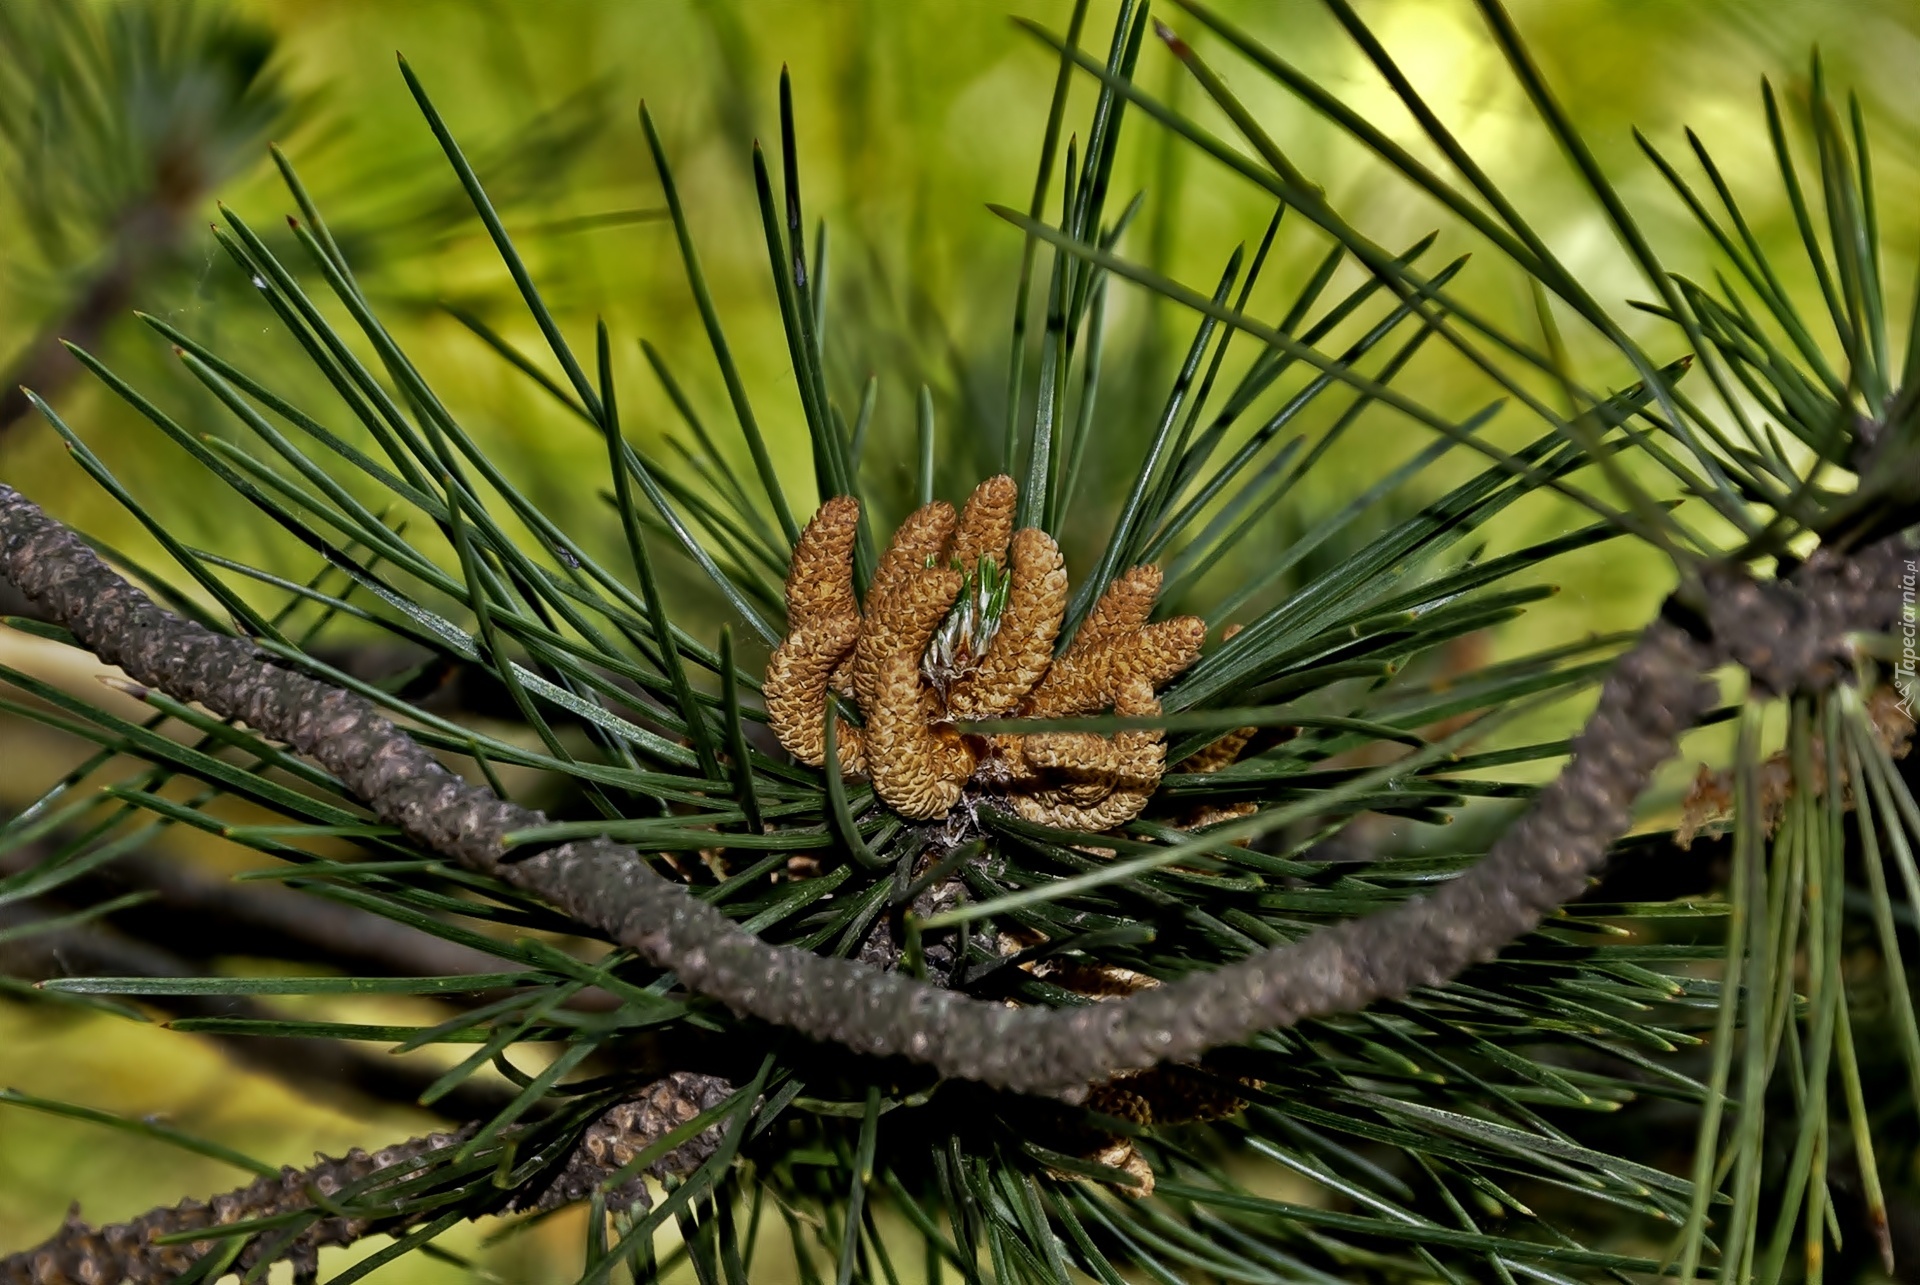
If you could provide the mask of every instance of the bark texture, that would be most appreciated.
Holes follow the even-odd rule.
[[[379,1187],[422,1175],[436,1157],[470,1138],[471,1128],[412,1139],[371,1153],[357,1148],[341,1158],[322,1158],[304,1171],[292,1167],[206,1201],[190,1200],[96,1229],[81,1221],[77,1204],[54,1237],[31,1249],[0,1259],[0,1285],[161,1285],[182,1275],[208,1254],[230,1247],[231,1239],[211,1237],[162,1243],[163,1238],[318,1208],[320,1214],[303,1225],[291,1223],[254,1233],[226,1270],[245,1273],[263,1260],[291,1259],[298,1274],[312,1276],[320,1248],[346,1246],[369,1235],[402,1232],[442,1210],[408,1211]],[[581,1200],[659,1137],[723,1101],[733,1090],[725,1081],[706,1075],[675,1073],[653,1083],[590,1123],[555,1176],[509,1195],[500,1206],[509,1210],[544,1210]],[[716,1125],[668,1152],[645,1171],[657,1177],[688,1174],[717,1150],[722,1132]],[[607,1191],[606,1204],[614,1212],[651,1207],[644,1173],[631,1176]]]

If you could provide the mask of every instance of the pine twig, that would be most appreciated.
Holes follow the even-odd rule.
[[[1756,583],[1741,568],[1716,568],[1690,602],[1674,600],[1615,667],[1565,769],[1474,868],[1427,897],[1333,927],[1221,969],[1108,1003],[1060,1010],[982,1002],[893,972],[762,942],[652,869],[634,850],[599,838],[508,860],[504,837],[546,819],[458,778],[362,698],[276,665],[248,644],[171,615],[104,564],[79,538],[11,488],[0,485],[0,570],[51,612],[96,656],[178,699],[196,701],[312,757],[412,841],[535,894],[734,1010],[866,1053],[904,1055],[956,1078],[1079,1101],[1090,1085],[1317,1015],[1348,1011],[1446,979],[1488,957],[1581,889],[1630,821],[1633,800],[1713,699],[1705,675],[1727,660],[1743,664],[1768,691],[1817,688],[1843,673],[1850,631],[1887,628],[1897,616],[1904,544],[1892,537],[1856,554],[1817,553],[1787,582]]]
[[[62,888],[58,899],[87,905],[131,892],[153,893],[153,901],[117,913],[114,922],[123,932],[181,957],[246,956],[321,963],[382,976],[425,976],[502,972],[503,962],[478,949],[442,939],[376,914],[276,885],[237,883],[197,871],[187,863],[150,852],[129,853]],[[45,844],[28,844],[0,858],[0,875],[16,874],[45,858]]]
[[[296,1086],[307,1094],[355,1105],[370,1101],[420,1108],[419,1098],[439,1076],[439,1068],[394,1058],[346,1041],[299,1036],[258,1037],[215,1033],[209,1037],[238,1063]],[[175,978],[195,976],[198,971],[179,955],[92,923],[10,937],[0,943],[0,973],[32,982],[74,976]],[[146,997],[143,1002],[171,1018],[270,1018],[275,1012],[243,995],[173,995]],[[490,1116],[513,1099],[510,1087],[472,1076],[436,1100],[428,1110],[455,1122]],[[39,928],[48,917],[30,904],[0,906],[0,931]]]
[[[173,1280],[231,1243],[225,1238],[158,1242],[185,1233],[321,1208],[325,1212],[288,1240],[279,1226],[256,1232],[220,1274],[250,1271],[268,1257],[291,1259],[298,1278],[313,1276],[320,1248],[346,1246],[369,1235],[398,1233],[445,1209],[433,1201],[399,1204],[394,1214],[379,1214],[380,1191],[362,1186],[382,1173],[390,1183],[422,1172],[441,1154],[472,1137],[472,1127],[453,1133],[434,1133],[368,1153],[360,1148],[300,1171],[290,1167],[207,1201],[189,1200],[96,1230],[79,1219],[77,1205],[56,1234],[36,1247],[0,1259],[0,1285],[154,1285]],[[674,1072],[606,1111],[587,1128],[558,1170],[473,1212],[544,1211],[582,1200],[658,1138],[724,1101],[734,1090],[725,1080],[695,1073]],[[646,1168],[654,1177],[684,1176],[709,1158],[720,1145],[722,1126],[715,1125],[670,1151]],[[613,1212],[651,1207],[644,1174],[636,1173],[607,1191],[605,1204]],[[356,1192],[344,1205],[331,1200],[350,1187]]]
[[[181,962],[235,955],[320,964],[378,976],[411,977],[515,971],[495,956],[366,910],[274,884],[239,883],[200,872],[186,863],[149,852],[133,852],[65,883],[53,895],[35,900],[77,909],[131,893],[153,893],[152,900],[129,905],[114,913],[113,925],[129,942],[152,948]],[[0,857],[0,876],[14,875],[47,858],[47,843],[28,843]],[[576,1011],[611,1012],[620,1002],[599,987],[588,987],[568,997],[561,1006]]]

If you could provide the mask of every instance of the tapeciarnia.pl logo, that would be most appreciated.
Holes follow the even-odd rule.
[[[1900,618],[1901,650],[1895,669],[1894,684],[1900,696],[1900,708],[1910,719],[1914,718],[1914,701],[1916,689],[1916,660],[1920,658],[1920,652],[1916,646],[1916,636],[1920,631],[1916,624],[1916,562],[1908,559],[1902,579],[1902,605]]]

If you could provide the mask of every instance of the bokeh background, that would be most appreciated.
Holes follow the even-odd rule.
[[[636,341],[653,343],[710,426],[728,425],[727,403],[687,288],[635,110],[646,99],[672,157],[714,295],[796,508],[813,486],[751,183],[753,140],[777,144],[779,70],[791,69],[808,211],[830,227],[828,358],[838,399],[852,404],[869,373],[879,382],[865,477],[908,506],[916,389],[929,385],[943,442],[939,491],[955,497],[996,466],[1003,431],[1007,338],[1022,238],[985,205],[1027,203],[1056,62],[1010,15],[1063,30],[1069,2],[657,0],[203,2],[189,10],[73,0],[0,0],[0,371],[31,381],[181,539],[305,579],[311,557],[200,475],[184,454],[47,345],[58,334],[82,341],[197,431],[235,433],[131,310],[144,309],[291,388],[312,387],[296,351],[206,230],[217,199],[271,237],[292,205],[266,150],[276,140],[306,183],[389,326],[511,477],[584,536],[614,547],[618,522],[598,502],[604,447],[474,335],[476,320],[528,352],[540,341],[394,66],[402,52],[467,150],[563,326],[583,346],[596,316],[609,323],[629,437],[673,470],[684,429]],[[1633,126],[1674,155],[1695,127],[1745,200],[1757,234],[1785,260],[1793,234],[1759,108],[1762,75],[1796,102],[1816,43],[1834,83],[1858,90],[1875,143],[1890,280],[1912,281],[1920,189],[1920,9],[1902,0],[1516,0],[1509,6],[1576,121],[1676,270],[1710,273],[1709,249],[1633,143]],[[431,1118],[342,1092],[327,1101],[241,1066],[210,1041],[12,996],[0,996],[0,1085],[168,1122],[279,1163],[419,1131]],[[1375,0],[1360,7],[1425,94],[1605,304],[1649,294],[1548,138],[1465,0]],[[78,1197],[94,1222],[233,1185],[233,1170],[84,1124],[0,1106],[0,1250],[37,1241]],[[1396,247],[1445,226],[1434,259],[1478,249],[1462,294],[1523,332],[1534,326],[1524,281],[1358,149],[1204,39],[1196,39],[1308,174],[1374,239]],[[1136,115],[1122,144],[1119,190],[1152,192],[1125,250],[1204,290],[1235,243],[1257,239],[1271,211],[1265,196]],[[1065,536],[1069,563],[1091,557],[1193,323],[1170,306],[1124,287],[1114,290],[1100,447]],[[1486,655],[1631,624],[1667,589],[1658,564],[1611,549],[1555,566],[1561,598],[1488,643]],[[1221,0],[1218,8],[1397,136],[1413,139],[1408,117],[1315,3]],[[9,413],[0,432],[0,475],[71,522],[144,560],[157,548],[35,416]],[[1197,592],[1216,595],[1300,529],[1426,443],[1416,428],[1381,414]],[[572,1279],[578,1230],[559,1219],[551,1228],[486,1249],[481,1228],[446,1239],[507,1281]],[[20,806],[74,761],[78,746],[8,720],[0,723],[0,809]],[[131,48],[91,117],[47,113],[73,49]],[[1253,309],[1271,316],[1311,272],[1325,246],[1298,221],[1284,226]],[[1434,405],[1460,412],[1482,394],[1445,354],[1430,350],[1404,383]],[[1137,78],[1227,137],[1232,131],[1152,40]],[[91,667],[0,627],[0,661],[90,690]],[[1546,500],[1522,505],[1498,539],[1514,546],[1567,526],[1570,515]],[[722,615],[684,566],[668,589],[689,627],[710,635]],[[221,871],[246,864],[217,845],[176,836],[164,855]],[[386,1278],[454,1279],[461,1269],[413,1256]],[[1094,3],[1085,43],[1103,49],[1111,6]],[[719,430],[727,469],[749,467],[735,434]],[[182,88],[164,71],[189,55],[204,60]],[[1093,90],[1081,80],[1068,119],[1083,118]]]

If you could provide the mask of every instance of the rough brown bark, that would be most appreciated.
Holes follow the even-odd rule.
[[[394,1182],[422,1172],[442,1153],[472,1136],[470,1129],[416,1138],[372,1153],[359,1149],[299,1171],[291,1167],[205,1202],[190,1200],[96,1229],[80,1220],[77,1205],[56,1234],[38,1246],[0,1259],[0,1285],[160,1285],[181,1275],[207,1254],[222,1250],[232,1242],[215,1238],[160,1244],[160,1238],[316,1208],[314,1192],[329,1200],[379,1174]],[[724,1101],[733,1087],[711,1076],[674,1072],[606,1111],[584,1131],[558,1172],[532,1187],[509,1193],[487,1212],[549,1209],[581,1200],[662,1135]],[[287,1240],[284,1226],[255,1233],[227,1270],[244,1273],[267,1257],[292,1259],[297,1272],[311,1276],[320,1248],[344,1246],[370,1235],[402,1232],[427,1218],[427,1212],[382,1213],[379,1187],[360,1188],[337,1210],[318,1216]],[[716,1125],[665,1154],[645,1171],[657,1177],[686,1175],[710,1157],[719,1146],[721,1129]],[[651,1206],[644,1174],[636,1174],[606,1192],[607,1208],[617,1211]]]

